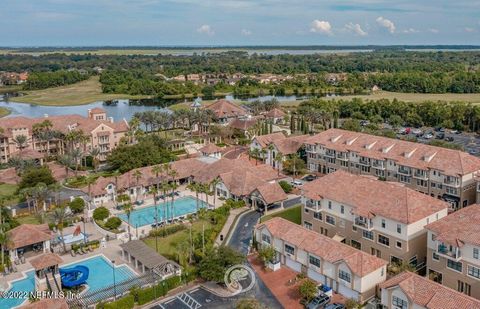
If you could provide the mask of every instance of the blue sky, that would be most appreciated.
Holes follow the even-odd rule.
[[[114,45],[312,45],[415,44],[480,44],[480,0],[359,0],[355,1],[331,0],[2,0],[0,7],[0,46],[71,46]]]

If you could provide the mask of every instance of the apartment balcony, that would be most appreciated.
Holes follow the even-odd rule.
[[[425,180],[428,180],[428,173],[425,171],[420,170],[419,172],[419,170],[415,170],[414,174],[413,175],[414,178]]]
[[[347,161],[348,159],[347,153],[337,153],[336,155],[336,159],[344,161]]]
[[[460,180],[458,178],[454,177],[449,177],[445,176],[443,184],[448,185],[454,187],[459,187],[460,185]]]
[[[369,158],[360,157],[359,162],[359,164],[367,166],[371,166],[371,162]]]
[[[324,155],[327,157],[334,158],[335,158],[335,151],[327,150]]]
[[[411,170],[410,168],[400,167],[399,166],[397,173],[398,171],[398,174],[406,175],[407,176],[411,176],[412,174]]]
[[[316,212],[323,210],[321,209],[321,205],[317,205],[317,203],[316,202],[312,202],[307,200],[305,203],[305,206],[306,208]]]
[[[443,243],[438,243],[437,248],[437,254],[450,259],[454,259],[458,262],[461,258],[461,252],[458,247],[454,247],[447,245]]]
[[[372,220],[361,216],[355,216],[354,218],[353,225],[369,231],[373,230],[373,224]]]
[[[385,169],[385,165],[384,161],[373,161],[372,165],[374,168],[383,170]]]

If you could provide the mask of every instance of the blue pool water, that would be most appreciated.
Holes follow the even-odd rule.
[[[67,269],[78,265],[82,265],[89,268],[89,276],[87,280],[87,284],[89,287],[89,291],[100,289],[113,284],[113,266],[104,256],[96,256],[91,258],[87,259],[64,266],[60,266],[61,269]],[[33,270],[26,273],[27,277],[12,283],[12,288],[8,291],[20,291],[25,292],[34,291],[35,285],[34,272]],[[117,283],[124,281],[137,276],[130,268],[125,265],[120,266],[115,268],[115,279]],[[20,305],[27,299],[6,299],[0,298],[0,309],[9,309]]]
[[[155,223],[155,206],[153,205],[148,207],[143,208],[132,211],[130,215],[130,224],[134,227],[138,226],[139,227],[149,225]],[[174,217],[182,216],[196,212],[196,199],[191,197],[183,197],[174,200]],[[158,204],[157,203],[158,222],[162,222],[165,211],[166,205],[168,205],[167,213],[167,217],[171,218],[171,202],[163,202]],[[119,214],[118,217],[125,222],[129,222],[126,214]],[[203,201],[199,201],[199,208],[205,207],[205,203]]]

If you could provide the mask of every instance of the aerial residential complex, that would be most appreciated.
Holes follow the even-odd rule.
[[[277,217],[256,226],[255,231],[256,240],[261,246],[272,246],[275,250],[280,263],[285,265],[298,272],[303,272],[316,281],[327,285],[337,292],[348,298],[352,298],[362,302],[367,300],[375,295],[376,285],[386,280],[386,261],[336,241],[330,238],[314,232],[282,218]]]
[[[367,174],[390,181],[400,182],[415,190],[447,201],[452,205],[452,209],[457,209],[476,202],[476,183],[473,175],[480,170],[480,159],[461,151],[437,147],[411,142],[337,129],[330,129],[309,138],[306,142],[307,164],[310,172],[326,174],[341,169],[356,174]]]
[[[447,216],[448,203],[421,193],[397,183],[390,183],[373,179],[369,176],[357,175],[340,170],[305,184],[302,188],[303,209],[302,214],[302,222],[305,227],[319,233],[350,245],[358,249],[393,263],[399,263],[403,261],[415,266],[425,266],[427,232],[423,226]]]
[[[93,148],[98,148],[100,151],[99,160],[104,160],[107,154],[118,145],[121,139],[127,132],[129,127],[127,121],[123,120],[116,122],[111,118],[107,117],[106,111],[100,108],[95,108],[88,111],[87,117],[76,115],[50,116],[46,115],[42,118],[13,117],[0,119],[0,128],[4,129],[0,136],[0,163],[6,163],[12,157],[17,155],[22,156],[23,153],[30,157],[34,157],[40,153],[45,155],[47,152],[51,155],[63,154],[67,146],[67,141],[54,134],[49,135],[44,138],[36,135],[33,129],[34,125],[47,121],[51,124],[50,131],[59,133],[64,136],[73,131],[80,131],[88,137],[87,141],[83,142],[76,141],[74,146],[84,148],[83,150],[87,151]],[[25,140],[20,141],[19,136],[23,136]]]
[[[475,204],[460,210],[448,216],[430,224],[425,227],[428,231],[428,253],[427,266],[429,278],[442,284],[465,294],[480,299],[480,205]]]

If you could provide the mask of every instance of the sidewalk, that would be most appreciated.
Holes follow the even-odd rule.
[[[215,245],[219,246],[224,242],[220,240],[220,239],[223,234],[223,240],[225,240],[228,235],[229,231],[235,226],[231,226],[236,222],[236,217],[242,213],[249,210],[251,208],[245,207],[235,209],[231,210],[228,218],[217,238],[215,241]]]

